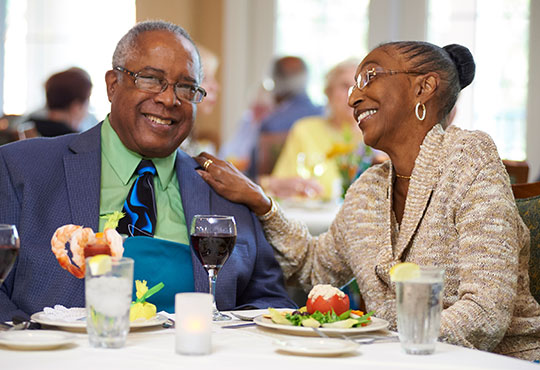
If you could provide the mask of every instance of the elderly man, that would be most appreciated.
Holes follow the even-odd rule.
[[[274,82],[273,94],[276,104],[276,109],[261,122],[261,133],[287,132],[297,120],[306,116],[321,115],[323,112],[323,107],[313,104],[306,92],[308,77],[308,69],[303,59],[293,56],[288,56],[277,59],[274,63],[272,73],[272,78]]]
[[[118,230],[136,236],[126,239],[124,254],[135,258],[135,276],[149,281],[149,286],[162,280],[166,287],[154,296],[159,309],[174,310],[174,294],[180,291],[208,291],[208,275],[189,247],[189,228],[194,214],[231,214],[236,218],[238,234],[234,251],[218,275],[216,303],[219,309],[282,307],[294,305],[285,292],[281,271],[263,234],[258,220],[247,208],[229,202],[215,193],[197,174],[198,164],[190,157],[177,149],[192,129],[197,104],[206,94],[199,86],[202,75],[199,54],[191,38],[181,27],[160,21],[138,23],[119,42],[113,56],[113,69],[106,73],[107,92],[111,105],[110,115],[100,124],[86,132],[49,139],[33,139],[0,147],[0,223],[16,224],[21,238],[21,247],[17,262],[0,290],[0,320],[9,320],[15,314],[30,314],[52,305],[84,306],[84,281],[74,277],[60,267],[50,247],[50,238],[58,227],[67,224],[81,225],[102,230],[104,225],[99,216],[122,210],[128,213]],[[155,212],[147,224],[140,223],[128,197],[135,188],[134,183],[142,176],[140,162],[152,171]]]
[[[273,65],[272,76],[274,83],[273,94],[275,105],[273,111],[261,121],[255,148],[252,154],[251,167],[248,172],[251,178],[255,178],[259,175],[270,174],[278,157],[290,129],[297,120],[307,116],[319,116],[323,114],[323,107],[313,104],[306,92],[308,71],[305,63],[301,58],[293,56],[286,56],[276,60]]]

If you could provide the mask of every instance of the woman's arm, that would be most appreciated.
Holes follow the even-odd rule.
[[[519,218],[508,180],[500,161],[491,161],[482,168],[463,197],[461,205],[456,214],[455,224],[459,237],[459,267],[460,283],[458,291],[458,300],[451,306],[443,311],[441,321],[441,336],[448,342],[484,350],[491,350],[501,341],[510,323],[513,314],[518,276],[518,262],[521,245]]]
[[[229,163],[218,159],[206,153],[202,153],[194,159],[204,168],[203,164],[210,158],[212,163],[206,166],[207,170],[197,170],[203,178],[220,195],[234,202],[246,204],[261,219],[266,238],[273,247],[286,279],[292,278],[298,280],[307,289],[316,284],[323,283],[339,286],[344,284],[352,278],[352,273],[347,263],[347,258],[340,256],[344,245],[342,239],[342,230],[347,230],[347,226],[341,226],[347,213],[341,210],[331,226],[329,231],[317,237],[311,236],[306,226],[303,222],[288,220],[278,206],[272,211],[272,201],[264,193],[262,189],[237,170]]]

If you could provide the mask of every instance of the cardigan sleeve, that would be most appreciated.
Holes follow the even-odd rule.
[[[300,282],[307,292],[315,284],[330,284],[337,287],[345,285],[353,278],[362,278],[357,270],[362,266],[371,266],[368,262],[377,253],[376,249],[379,244],[376,240],[380,233],[386,235],[384,219],[386,212],[371,212],[370,208],[384,210],[387,205],[387,181],[389,164],[373,166],[363,173],[349,188],[342,205],[327,232],[313,237],[303,222],[287,219],[280,208],[275,216],[263,222],[263,227],[266,237],[275,250],[276,257],[282,268],[286,279]]]
[[[518,276],[518,261],[523,238],[518,238],[521,232],[519,215],[511,191],[508,178],[499,159],[485,162],[466,191],[456,212],[455,226],[459,237],[459,250],[458,261],[461,279],[458,291],[457,301],[443,311],[441,319],[441,338],[451,343],[484,350],[492,350],[502,339],[510,323],[514,309]]]
[[[283,269],[284,275],[287,280],[293,279],[298,281],[307,292],[316,284],[330,284],[337,287],[343,286],[353,278],[353,274],[346,260],[343,237],[344,217],[346,207],[345,203],[338,213],[329,230],[318,236],[312,236],[304,223],[300,221],[287,219],[279,207],[275,216],[263,223],[266,238],[274,248],[277,259]]]

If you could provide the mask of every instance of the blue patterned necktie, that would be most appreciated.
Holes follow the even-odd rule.
[[[117,229],[119,233],[131,236],[148,236],[152,237],[154,235],[157,215],[155,201],[154,186],[153,181],[156,170],[151,160],[142,160],[136,170],[138,176],[130,190],[124,204],[122,212],[126,214],[119,222]]]

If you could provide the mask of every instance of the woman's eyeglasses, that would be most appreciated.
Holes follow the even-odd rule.
[[[421,72],[411,71],[399,71],[387,70],[371,68],[363,72],[360,72],[358,76],[354,85],[349,88],[349,96],[353,92],[354,88],[358,88],[360,90],[364,89],[368,84],[378,76],[390,75],[401,74],[413,74],[418,75],[422,74]]]

